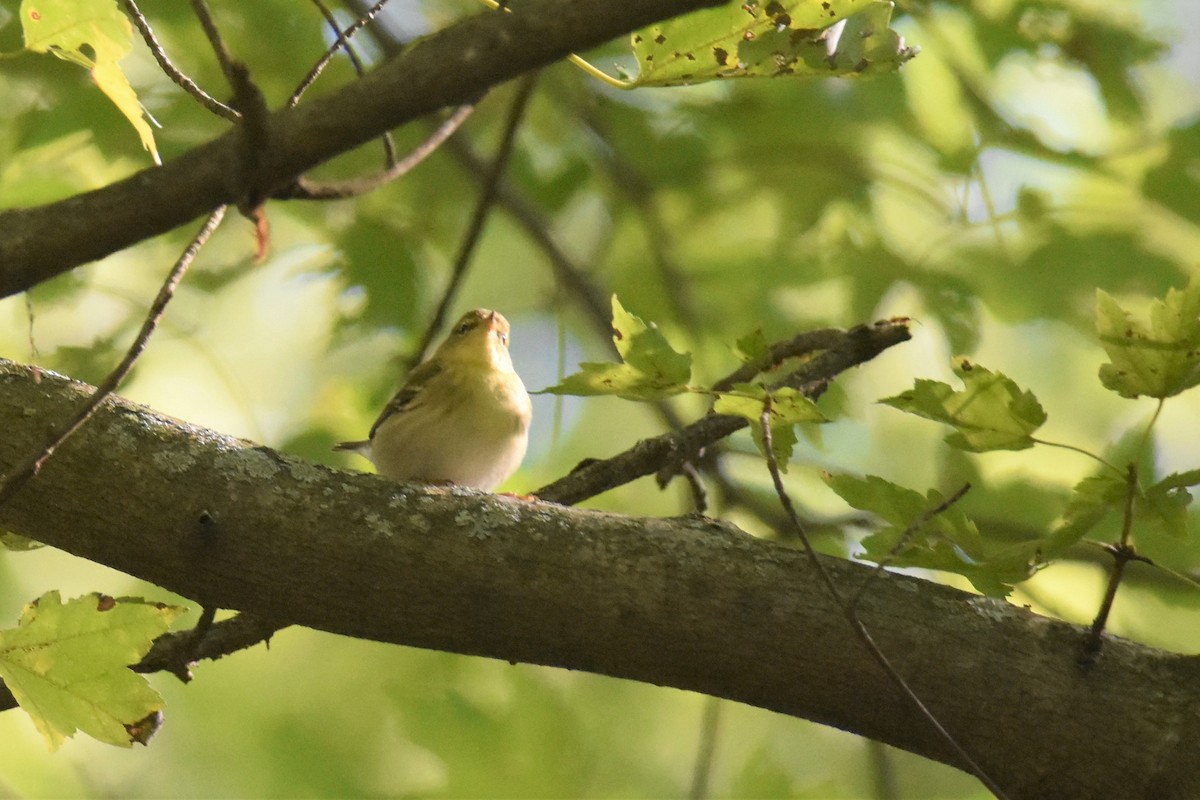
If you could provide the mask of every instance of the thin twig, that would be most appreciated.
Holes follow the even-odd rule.
[[[365,73],[364,67],[348,36],[343,35],[335,16],[325,3],[321,0],[312,0],[333,32],[336,41],[340,41],[345,52],[357,76],[361,78]],[[390,132],[386,132],[381,136],[385,153],[385,164],[387,169],[391,169],[396,163],[396,152],[394,143]],[[380,0],[378,7],[372,14],[376,13],[389,0]],[[295,94],[296,101],[299,101],[299,94]],[[293,101],[289,105],[296,105]],[[297,92],[303,93],[298,88]]]
[[[132,19],[159,66],[169,78],[211,112],[228,120],[236,122],[241,116],[236,110],[214,98],[205,92],[193,81],[174,65],[157,39],[152,29],[136,4],[135,0],[121,0],[127,13]]]
[[[35,313],[31,291],[27,290],[24,294],[24,301],[27,320],[27,340],[30,352],[31,361],[35,383],[39,383],[41,374],[40,369],[37,364],[40,359],[40,354],[36,342],[34,326],[35,326]]]
[[[238,78],[235,73],[235,60],[225,44],[205,0],[191,0],[192,7],[203,28],[225,76],[232,87],[236,88],[238,84]]]
[[[389,0],[378,0],[365,14],[343,31],[338,30],[336,23],[331,20],[331,24],[334,28],[336,35],[335,40],[300,83],[287,102],[287,107],[293,107],[328,65],[338,50],[345,44],[361,29],[372,20]]]
[[[409,371],[422,361],[433,340],[440,330],[465,276],[489,215],[497,197],[497,186],[510,159],[515,143],[516,135],[537,83],[539,72],[532,72],[521,79],[509,110],[501,140],[495,156],[482,179],[480,193],[457,254],[452,272],[435,312],[420,341],[408,359],[407,367]]]
[[[541,499],[566,505],[571,505],[646,475],[653,474],[672,461],[682,463],[694,459],[700,450],[747,426],[749,422],[738,416],[710,413],[691,424],[665,434],[641,441],[622,453],[608,459],[593,461],[533,493]],[[790,340],[795,346],[807,348],[814,339],[822,340],[826,349],[787,375],[781,383],[811,394],[816,393],[833,377],[852,367],[870,360],[886,349],[911,338],[906,322],[890,319],[870,326],[862,325],[847,331],[820,331]]]
[[[146,347],[177,287],[196,256],[223,218],[226,207],[222,205],[210,215],[168,274],[149,310],[141,328],[122,360],[98,387],[95,392],[84,401],[70,420],[40,448],[15,468],[0,485],[0,504],[6,502],[30,479],[35,476],[59,447],[86,423],[108,396],[113,393],[127,376]]]
[[[1106,548],[1114,558],[1114,565],[1108,581],[1103,599],[1090,629],[1081,660],[1086,665],[1094,661],[1102,646],[1102,635],[1113,606],[1117,592],[1127,566],[1130,561],[1139,559],[1135,549],[1130,543],[1132,528],[1134,502],[1138,486],[1138,475],[1136,465],[1130,462],[1126,472],[1126,493],[1123,514],[1122,528],[1119,542]]]
[[[715,757],[716,744],[720,726],[720,714],[723,701],[719,697],[706,697],[700,728],[700,737],[696,760],[693,767],[692,779],[688,794],[689,800],[705,800],[710,794],[710,783]]]
[[[405,175],[438,149],[470,116],[475,109],[475,105],[463,105],[456,108],[427,139],[385,171],[372,175],[346,180],[315,181],[301,176],[292,185],[275,196],[286,199],[329,200],[350,198],[370,192]]]
[[[765,396],[760,424],[763,436],[763,447],[769,472],[781,504],[814,569],[835,603],[871,656],[961,761],[962,765],[977,778],[1000,800],[1007,800],[1007,795],[947,730],[913,690],[882,651],[853,608],[846,602],[808,537],[794,509],[791,499],[784,486],[778,463],[773,450],[770,421],[771,411],[771,394]]]

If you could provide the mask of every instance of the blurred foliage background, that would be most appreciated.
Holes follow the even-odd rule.
[[[987,536],[1019,538],[1052,525],[1072,485],[1094,469],[1088,460],[1058,449],[968,456],[944,447],[941,428],[874,403],[924,377],[950,380],[949,356],[962,353],[1035,391],[1050,414],[1045,437],[1106,453],[1153,412],[1153,400],[1123,401],[1100,387],[1092,305],[1099,287],[1132,304],[1186,282],[1200,252],[1200,10],[1188,0],[900,0],[894,25],[922,53],[899,72],[856,81],[742,80],[671,89],[613,90],[565,64],[543,72],[506,172],[510,193],[535,213],[522,219],[504,202],[494,209],[451,315],[478,305],[501,309],[513,323],[513,358],[531,390],[550,385],[581,361],[609,358],[598,324],[563,275],[563,263],[694,353],[701,382],[734,368],[733,340],[761,326],[769,339],[901,314],[916,319],[916,338],[843,378],[823,402],[839,419],[799,445],[787,480],[828,551],[852,554],[865,529],[818,478],[822,469],[877,474],[919,490],[975,485],[963,504]],[[0,715],[0,795],[33,797],[372,796],[963,798],[987,796],[964,774],[827,728],[685,693],[580,674],[387,646],[288,628],[265,647],[201,665],[191,686],[157,675],[169,719],[148,750],[121,751],[79,737],[51,756],[21,711]],[[444,148],[404,179],[360,199],[323,203],[271,202],[271,256],[253,265],[253,225],[235,218],[204,250],[122,394],[160,411],[321,462],[361,470],[367,463],[329,452],[332,442],[361,436],[396,385],[441,296],[480,186],[480,171],[463,164],[463,147],[490,159],[514,91],[506,86],[486,96],[453,147]],[[100,186],[151,165],[131,128],[74,64],[22,52],[16,0],[2,0],[0,29],[0,208],[38,205]],[[0,302],[0,353],[96,383],[130,342],[162,278],[194,230],[190,225]],[[586,458],[608,456],[663,428],[654,411],[620,400],[538,397],[529,458],[505,489],[531,491]],[[1163,568],[1132,564],[1109,624],[1113,631],[1165,649],[1196,651],[1198,545],[1146,531],[1137,545]],[[315,7],[286,0],[212,4],[232,52],[245,61],[273,107],[282,103],[331,39]],[[162,590],[56,552],[0,553],[0,617],[15,621],[23,604],[50,588],[169,599]],[[149,113],[165,161],[227,129],[164,78],[140,40],[123,64]],[[1019,587],[1011,600],[1071,621],[1089,621],[1101,598],[1106,562],[1083,547]],[[775,536],[756,508],[768,494],[768,474],[748,437],[731,441],[712,509],[758,535]],[[143,9],[176,64],[217,97],[227,90],[187,4],[145,0]],[[388,47],[478,10],[466,1],[394,0],[356,44],[369,64]],[[1168,402],[1154,444],[1159,473],[1192,468],[1200,420],[1195,396]],[[591,501],[615,512],[669,515],[691,510],[690,493],[644,479]],[[379,168],[381,148],[372,145],[320,168],[319,176],[346,176]],[[354,78],[342,56],[314,88],[319,94]],[[397,131],[400,153],[427,137],[433,122]],[[602,68],[627,61],[625,44],[588,54]],[[686,420],[705,410],[694,398],[675,406]],[[344,25],[362,8],[333,4]]]

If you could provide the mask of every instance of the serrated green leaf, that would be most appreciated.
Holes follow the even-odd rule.
[[[674,350],[654,324],[646,322],[625,310],[615,294],[612,301],[614,344],[625,363],[635,370],[647,376],[649,381],[658,385],[676,384],[682,388],[691,377],[691,355]]]
[[[787,387],[770,391],[771,400],[770,423],[773,451],[781,471],[786,472],[797,438],[794,428],[795,424],[803,422],[828,422],[827,418],[822,414],[813,401],[797,390]],[[768,392],[765,387],[756,384],[743,383],[734,385],[729,392],[719,393],[713,407],[714,412],[743,417],[751,423],[753,439],[761,452],[765,453],[765,439],[762,429],[762,416]]]
[[[735,341],[734,354],[745,364],[764,369],[769,365],[769,346],[761,327]]]
[[[1056,555],[1066,548],[1078,542],[1110,512],[1120,510],[1125,502],[1127,481],[1114,474],[1102,474],[1083,479],[1075,487],[1061,520],[1050,537],[1047,555]]]
[[[786,473],[792,456],[797,439],[794,426],[790,425],[775,425],[770,427],[772,451],[777,465],[781,473]],[[766,454],[766,440],[761,424],[754,424],[751,429],[752,437],[760,453]]]
[[[1040,540],[999,547],[986,544],[973,522],[955,507],[945,508],[931,516],[931,512],[946,504],[946,497],[933,489],[925,496],[875,476],[858,477],[826,474],[824,478],[827,484],[851,506],[878,516],[887,524],[863,539],[863,559],[897,566],[933,569],[961,575],[967,578],[977,590],[990,596],[1006,596],[1014,585],[1030,577],[1042,563]]]
[[[640,68],[634,86],[669,86],[736,77],[757,77],[854,75],[895,69],[916,54],[889,25],[895,4],[878,0],[774,0],[740,5],[730,4],[696,12],[642,30],[632,35],[633,52]]]
[[[610,395],[641,401],[662,399],[685,391],[691,375],[691,355],[674,350],[655,326],[626,311],[614,294],[612,299],[614,343],[624,364],[581,363],[581,371],[569,376],[558,384],[535,393],[545,393],[587,396]]]
[[[131,25],[114,0],[22,0],[19,11],[26,48],[34,52],[49,53],[88,69],[96,85],[111,100],[134,127],[143,145],[153,156],[155,163],[161,163],[152,130],[144,118],[142,108],[132,87],[118,64],[131,51],[133,33]]]
[[[1035,445],[1032,435],[1046,420],[1046,414],[1035,396],[1029,391],[1023,391],[1010,379],[1000,373],[994,373],[959,356],[955,360],[954,371],[963,382],[965,388],[959,392],[943,382],[922,379],[916,381],[913,389],[878,402],[957,428],[956,432],[946,438],[947,444],[965,450],[976,452],[995,450],[1021,450]]]
[[[1134,318],[1104,291],[1097,290],[1096,315],[1096,332],[1111,362],[1100,366],[1099,377],[1105,387],[1129,399],[1144,395],[1159,398],[1170,397],[1200,384],[1200,273],[1196,273],[1183,290],[1169,289],[1165,298],[1153,300],[1149,309],[1148,324]]]
[[[559,384],[534,393],[543,393],[580,396],[618,396],[628,400],[647,401],[662,399],[684,392],[685,386],[671,382],[657,383],[645,374],[625,364],[593,363],[581,363],[580,371],[564,378]]]
[[[1157,523],[1170,535],[1180,538],[1187,536],[1187,511],[1192,499],[1191,493],[1186,488],[1200,483],[1200,470],[1192,470],[1182,473],[1173,473],[1147,489],[1142,496],[1142,506],[1151,520]]]
[[[127,667],[139,661],[182,609],[132,598],[115,599],[94,593],[63,603],[57,591],[51,591],[26,607],[17,628],[0,631],[0,674],[21,706],[27,711],[53,750],[79,729],[105,743],[131,747],[130,734],[125,726],[133,726],[163,707],[163,701],[145,680]]]
[[[820,423],[829,421],[812,400],[796,389],[785,387],[771,391],[771,426],[801,423]],[[717,413],[740,416],[754,423],[760,423],[768,391],[759,384],[740,383],[733,386],[729,392],[718,393],[713,409]]]

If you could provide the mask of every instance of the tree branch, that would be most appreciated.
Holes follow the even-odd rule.
[[[114,397],[0,512],[0,526],[156,583],[202,603],[369,639],[581,670],[702,692],[844,728],[944,762],[953,758],[869,659],[800,551],[751,538],[730,525],[702,518],[639,518],[516,500],[470,491],[393,483],[377,476],[337,471],[184,423]],[[1038,617],[1014,606],[901,575],[885,574],[857,608],[900,673],[1012,798],[1194,797],[1200,794],[1200,662],[1109,636],[1095,664],[1085,671],[1074,663],[1084,629]],[[8,468],[62,420],[90,388],[45,371],[39,384],[28,367],[0,360],[0,469]],[[871,570],[840,559],[825,560],[838,585],[856,587]]]
[[[115,184],[41,207],[0,212],[0,297],[11,295],[61,273],[177,227],[224,204],[236,203],[247,196],[280,191],[313,167],[369,141],[398,126],[445,107],[472,103],[491,87],[650,23],[722,2],[715,0],[523,0],[509,13],[484,12],[416,42],[370,74],[321,99],[267,116],[267,148],[253,172],[254,186],[245,185],[244,131],[234,130],[164,165],[141,172]]]

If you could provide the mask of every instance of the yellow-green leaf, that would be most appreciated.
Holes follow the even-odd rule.
[[[1046,421],[1046,414],[1035,396],[1029,391],[1023,391],[1010,379],[1000,373],[994,373],[959,356],[954,363],[954,371],[964,384],[962,391],[943,383],[930,380],[916,380],[913,389],[880,401],[895,408],[952,426],[957,430],[945,440],[951,446],[970,451],[1017,450],[1033,446],[1032,433]]]
[[[142,108],[133,89],[118,62],[131,51],[133,34],[131,25],[113,0],[21,0],[20,15],[26,48],[34,52],[49,53],[90,70],[94,82],[133,125],[143,145],[151,153],[156,164],[160,162],[152,130],[143,115]]]
[[[163,708],[162,700],[143,678],[127,667],[139,661],[182,609],[132,598],[114,598],[94,593],[63,603],[57,591],[51,591],[26,607],[17,628],[0,631],[0,674],[21,707],[26,710],[53,750],[79,729],[105,743],[131,747],[130,729]]]
[[[651,400],[665,398],[685,391],[691,375],[691,355],[674,350],[656,326],[626,311],[614,294],[612,299],[613,317],[613,340],[623,364],[581,363],[581,371],[565,378],[559,384],[540,391],[545,393],[575,395],[614,395],[633,400]]]
[[[1143,395],[1159,398],[1169,397],[1200,384],[1200,274],[1195,274],[1183,290],[1169,289],[1165,298],[1154,300],[1150,305],[1148,323],[1135,319],[1109,295],[1101,290],[1097,292],[1096,315],[1097,334],[1111,361],[1100,367],[1099,377],[1104,386],[1129,399]]]
[[[640,71],[633,86],[668,86],[735,77],[817,76],[850,75],[893,69],[916,55],[889,26],[894,4],[880,0],[773,0],[769,2],[731,3],[682,16],[635,33],[631,40]]]

